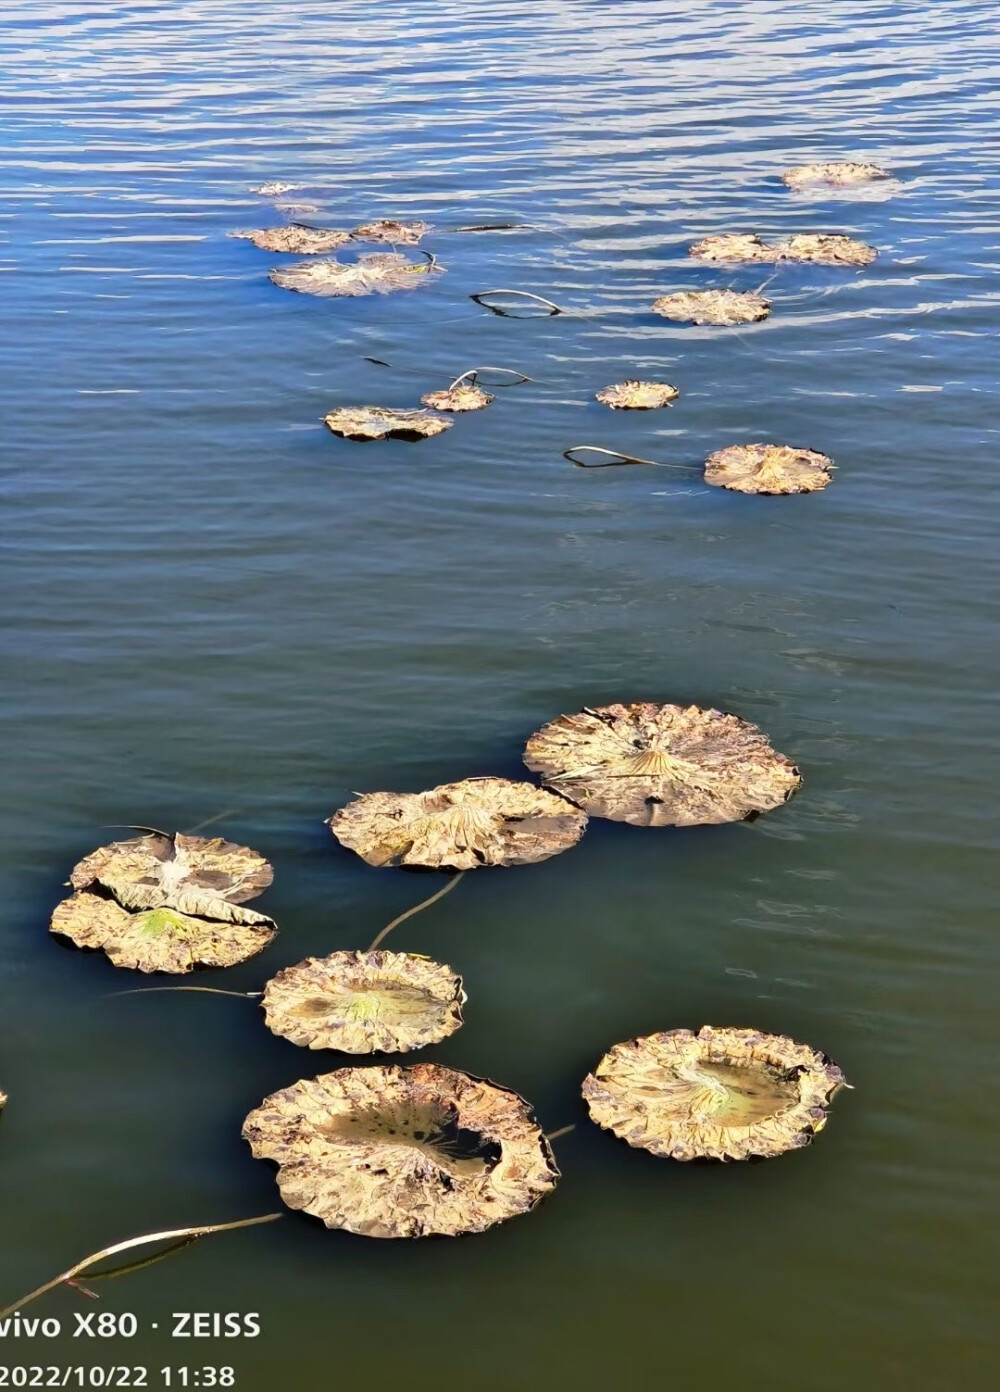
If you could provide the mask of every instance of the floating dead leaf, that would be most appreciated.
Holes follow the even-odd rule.
[[[535,733],[528,742],[523,761],[549,786],[592,815],[640,826],[673,826],[713,824],[742,820],[782,805],[802,783],[799,771],[787,757],[774,751],[762,730],[737,716],[712,709],[665,704],[637,703],[584,709],[580,714],[561,716]]]
[[[701,290],[675,293],[658,298],[652,305],[653,311],[673,321],[725,326],[756,322],[767,318],[770,312],[770,302],[758,293],[727,290]]]
[[[100,847],[78,863],[71,872],[70,883],[78,891],[98,884],[109,890],[124,907],[131,909],[172,908],[183,914],[238,923],[244,921],[233,908],[259,895],[271,882],[274,874],[268,862],[254,850],[217,838],[153,833]]]
[[[423,405],[439,410],[459,413],[483,409],[495,400],[495,396],[487,392],[474,383],[465,383],[441,390],[425,393],[420,399]]]
[[[519,1095],[486,1080],[433,1063],[401,1066],[347,1068],[299,1082],[266,1098],[246,1119],[242,1132],[255,1157],[277,1162],[280,1195],[287,1207],[317,1216],[326,1226],[378,1238],[411,1238],[479,1232],[534,1208],[556,1185],[559,1175],[549,1146],[528,1105]]]
[[[411,441],[433,437],[450,428],[453,422],[446,417],[422,410],[394,410],[390,408],[368,406],[339,408],[324,417],[324,422],[331,432],[346,439],[363,442],[390,438]]]
[[[677,398],[679,394],[678,389],[670,384],[629,379],[623,382],[611,385],[600,390],[595,394],[597,400],[613,409],[655,409],[665,406]]]
[[[274,285],[296,292],[326,297],[358,297],[373,294],[384,294],[416,288],[443,270],[433,257],[424,263],[412,262],[400,253],[367,253],[352,263],[342,263],[335,259],[309,260],[274,269],[268,275]]]
[[[705,461],[704,478],[707,484],[731,490],[754,494],[783,495],[823,490],[829,484],[834,466],[830,458],[816,451],[763,443],[736,445],[713,452]]]
[[[421,220],[405,221],[390,219],[378,219],[361,224],[353,229],[353,236],[357,239],[397,245],[416,245],[431,228],[430,224]]]
[[[282,252],[305,255],[325,254],[338,248],[351,240],[351,233],[342,230],[313,228],[294,223],[286,227],[232,232],[229,236],[248,240],[256,247],[269,252]]]
[[[817,162],[787,169],[780,175],[787,187],[796,190],[816,185],[825,185],[833,187],[843,187],[890,178],[890,172],[873,163],[840,162]]]
[[[449,967],[417,955],[379,951],[340,951],[323,958],[311,958],[281,971],[265,985],[262,1002],[268,1029],[298,1045],[314,1049],[334,1049],[351,1054],[404,1052],[441,1041],[463,1025],[461,1008],[466,999],[461,978]]]
[[[0,1089],[0,1110],[2,1110],[6,1104],[8,1100],[8,1096]]]
[[[804,233],[792,235],[778,242],[766,243],[754,234],[729,234],[709,237],[692,245],[688,251],[691,256],[705,261],[727,263],[765,262],[776,263],[788,261],[834,266],[866,266],[875,260],[878,254],[875,248],[842,234],[824,234]]]
[[[845,1082],[842,1072],[823,1054],[788,1038],[745,1029],[704,1027],[697,1034],[682,1028],[614,1045],[584,1082],[581,1090],[593,1120],[632,1146],[645,1149],[658,1156],[683,1161],[705,1158],[726,1161],[771,1156],[806,1146],[825,1125],[830,1102]]]
[[[84,890],[56,905],[49,928],[53,933],[67,938],[81,948],[103,950],[115,966],[137,969],[143,972],[189,973],[195,966],[226,967],[245,961],[261,952],[276,935],[275,922],[263,914],[230,904],[227,921],[199,917],[164,906],[131,912],[111,898]]]
[[[336,840],[374,866],[408,866],[447,870],[469,870],[485,866],[513,866],[540,862],[568,849],[581,838],[588,818],[564,799],[530,784],[496,777],[476,777],[416,793],[375,792],[363,794],[333,814],[328,823]]]
[[[305,187],[300,184],[294,184],[278,181],[271,181],[262,184],[250,190],[250,192],[264,196],[278,196]]]

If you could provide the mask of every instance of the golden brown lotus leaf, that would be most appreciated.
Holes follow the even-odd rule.
[[[874,261],[878,254],[876,248],[841,234],[818,234],[806,233],[792,235],[778,242],[766,243],[754,234],[730,234],[708,237],[690,247],[689,254],[693,257],[711,262],[734,263],[761,262],[776,263],[786,261],[834,266],[865,266]]]
[[[361,224],[353,229],[353,237],[359,240],[366,240],[398,245],[416,245],[430,229],[430,223],[418,220],[408,222],[392,219],[378,219]]]
[[[421,410],[394,410],[390,408],[365,406],[341,408],[325,415],[324,422],[331,432],[344,438],[361,442],[391,438],[412,441],[435,436],[450,428],[453,422],[445,417]]]
[[[477,385],[462,385],[446,389],[425,393],[420,399],[423,405],[438,410],[458,413],[479,410],[484,408],[494,401],[495,395],[487,392]]]
[[[583,834],[588,817],[562,798],[528,783],[482,776],[444,785],[418,793],[375,792],[362,795],[333,814],[328,823],[336,840],[374,866],[409,866],[457,871],[489,866],[512,866],[541,862],[572,847]]]
[[[559,1174],[550,1149],[527,1103],[515,1093],[486,1080],[434,1063],[347,1068],[297,1083],[268,1097],[247,1117],[242,1130],[254,1156],[278,1163],[277,1183],[285,1205],[318,1217],[326,1226],[378,1238],[411,1238],[479,1232],[532,1209],[555,1187]]]
[[[834,466],[830,458],[816,451],[772,444],[757,443],[748,445],[735,445],[714,452],[705,460],[704,481],[711,485],[746,493],[776,495],[794,494],[822,490],[829,484]]]
[[[645,1149],[658,1156],[683,1161],[705,1158],[727,1161],[772,1156],[806,1146],[825,1125],[830,1102],[845,1082],[842,1072],[822,1053],[785,1037],[750,1030],[704,1026],[697,1034],[682,1028],[614,1045],[584,1082],[581,1090],[593,1120],[632,1146]]]
[[[711,824],[742,820],[781,805],[801,784],[800,772],[787,757],[774,751],[762,730],[737,716],[712,709],[665,704],[639,703],[584,709],[581,713],[557,718],[530,737],[523,757],[528,768],[541,775],[543,783],[593,815],[638,826],[677,826]]]
[[[243,916],[233,907],[257,896],[271,883],[274,874],[269,863],[254,850],[221,839],[154,833],[100,847],[80,861],[71,872],[70,883],[78,891],[97,883],[108,889],[123,906],[134,910],[167,907],[192,916],[213,918],[236,923],[268,921],[264,915]]]
[[[261,952],[276,935],[274,920],[253,911],[231,906],[237,918],[226,922],[196,917],[171,908],[159,907],[132,912],[100,894],[82,891],[56,905],[49,929],[83,948],[103,950],[115,966],[150,972],[188,973],[196,966],[223,967],[239,964]]]
[[[601,389],[595,394],[597,400],[613,409],[654,409],[662,407],[676,399],[679,394],[678,389],[670,384],[651,382],[630,379]]]
[[[309,260],[274,269],[269,274],[269,279],[277,286],[296,292],[328,297],[355,297],[412,289],[426,282],[431,276],[443,273],[443,268],[433,262],[412,262],[400,253],[375,252],[363,255],[354,263],[342,263],[333,258]]]
[[[838,162],[819,162],[786,169],[781,176],[784,183],[791,189],[799,189],[817,184],[840,187],[870,182],[891,177],[889,171],[872,163]]]
[[[253,193],[264,196],[279,196],[287,192],[296,191],[304,186],[300,184],[294,184],[278,181],[270,181],[249,190]]]
[[[336,229],[319,229],[293,224],[286,227],[232,232],[231,237],[249,240],[255,247],[271,252],[282,252],[305,255],[326,254],[352,240],[349,232]]]
[[[767,318],[770,312],[770,302],[760,294],[728,290],[704,290],[698,291],[679,292],[661,297],[653,303],[652,310],[673,321],[726,326],[759,321]]]
[[[441,1041],[463,1025],[461,1008],[466,999],[461,978],[449,967],[417,955],[378,951],[340,951],[323,958],[311,958],[277,973],[265,986],[262,1002],[268,1029],[296,1044],[311,1049],[336,1049],[350,1054],[405,1052]]]

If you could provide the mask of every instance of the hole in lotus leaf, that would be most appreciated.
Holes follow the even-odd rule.
[[[416,220],[410,222],[393,219],[378,219],[361,224],[353,229],[352,235],[356,239],[399,245],[416,245],[431,228],[430,224],[424,221]]]
[[[84,890],[56,905],[49,929],[84,949],[103,950],[115,966],[146,972],[188,973],[196,967],[224,967],[238,964],[260,953],[277,933],[273,920],[262,914],[229,903],[225,921],[207,919],[165,907],[132,911],[105,895]]]
[[[786,169],[780,176],[788,188],[796,190],[817,185],[825,185],[831,187],[842,187],[868,183],[891,178],[890,172],[873,163],[840,162],[818,162]]]
[[[523,757],[528,768],[541,775],[543,783],[593,815],[638,826],[675,826],[713,824],[742,820],[780,806],[798,789],[803,779],[790,759],[774,751],[763,731],[739,717],[716,710],[667,704],[639,703],[583,709],[579,714],[560,716],[530,737]]]
[[[444,270],[429,253],[427,262],[410,262],[404,255],[396,253],[367,253],[352,263],[342,263],[332,258],[298,262],[286,267],[276,268],[269,273],[269,278],[275,285],[295,292],[326,297],[356,297],[417,288],[433,275],[442,274]]]
[[[324,417],[324,422],[331,432],[346,439],[363,442],[376,440],[395,439],[414,441],[435,436],[450,428],[453,422],[446,417],[421,410],[397,410],[379,407],[348,407],[333,411]]]
[[[668,319],[679,322],[690,322],[700,325],[729,326],[760,321],[767,318],[770,312],[770,302],[758,293],[727,290],[703,290],[673,293],[659,298],[652,305],[653,311]]]
[[[327,1226],[377,1238],[416,1238],[431,1235],[454,1236],[481,1231],[534,1208],[555,1186],[559,1176],[550,1148],[527,1104],[518,1094],[470,1074],[433,1064],[349,1068],[299,1082],[270,1096],[246,1118],[242,1132],[255,1156],[278,1164],[277,1183],[285,1205],[318,1218]]]
[[[595,393],[597,400],[613,409],[656,409],[667,405],[677,398],[679,393],[677,388],[669,384],[630,379],[604,388]]]
[[[351,233],[342,230],[314,228],[295,223],[283,228],[259,229],[231,232],[231,237],[249,240],[257,248],[271,252],[282,252],[304,255],[326,254],[351,241]]]
[[[704,1027],[696,1034],[681,1028],[614,1045],[584,1082],[581,1091],[594,1121],[631,1145],[674,1160],[713,1159],[723,1161],[773,1156],[806,1146],[824,1126],[832,1099],[845,1084],[842,1072],[825,1055],[785,1037],[750,1030]]]
[[[512,866],[541,862],[572,847],[584,833],[587,817],[561,797],[528,784],[488,776],[447,784],[419,793],[374,792],[360,795],[328,819],[334,838],[374,866],[405,866],[445,870],[468,870],[490,866]]]
[[[833,266],[867,266],[878,256],[876,248],[841,234],[821,234],[805,233],[792,235],[778,242],[767,243],[755,234],[728,234],[707,237],[689,247],[689,254],[697,259],[721,263],[776,263],[788,261]]]
[[[340,951],[323,958],[311,958],[280,972],[266,984],[262,1001],[267,1027],[274,1033],[309,1049],[336,1049],[346,1053],[405,1052],[441,1041],[463,1025],[461,1008],[466,999],[460,977],[449,967],[417,955],[379,951]]]
[[[552,317],[564,312],[560,307],[549,300],[529,292],[501,288],[469,295],[471,299],[494,314],[503,317]],[[487,301],[497,296],[505,296],[529,300],[543,307],[545,313],[540,316],[530,315],[515,315],[510,307],[492,304]]]
[[[770,495],[786,495],[822,490],[829,484],[834,465],[827,456],[815,451],[771,444],[733,445],[712,453],[705,462],[704,479],[710,485],[747,493]]]

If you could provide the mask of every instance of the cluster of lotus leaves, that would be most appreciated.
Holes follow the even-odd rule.
[[[817,185],[825,185],[831,187],[846,187],[891,178],[889,171],[873,163],[855,162],[818,162],[786,169],[781,176],[787,187],[796,190]]]
[[[470,1074],[433,1063],[402,1066],[369,1066],[344,1069],[299,1082],[266,1098],[246,1119],[242,1132],[254,1155],[277,1163],[279,1192],[287,1207],[318,1217],[326,1226],[378,1238],[411,1238],[479,1232],[534,1208],[556,1185],[559,1175],[549,1146],[526,1102],[518,1094]]]
[[[760,294],[723,289],[676,292],[659,298],[652,305],[653,311],[668,319],[679,322],[690,322],[701,325],[729,326],[765,320],[770,312],[770,302]]]
[[[69,881],[75,893],[54,908],[50,930],[84,948],[103,950],[115,965],[150,972],[188,973],[196,966],[222,967],[242,962],[262,951],[277,932],[272,918],[242,906],[269,886],[273,872],[267,861],[252,849],[222,840],[156,832],[99,848],[75,865]]]
[[[712,453],[705,462],[704,479],[707,484],[745,493],[772,495],[788,495],[822,490],[829,484],[834,466],[830,457],[816,451],[774,444],[757,443],[731,446]]]
[[[829,1104],[845,1082],[842,1072],[824,1054],[788,1038],[750,1030],[704,1026],[697,1034],[682,1028],[614,1045],[584,1081],[581,1091],[594,1121],[632,1146],[648,1150],[657,1156],[683,1161],[710,1159],[724,1161],[773,1156],[806,1146],[826,1123]]]
[[[413,289],[425,282],[432,276],[443,273],[443,268],[435,262],[412,262],[399,252],[374,252],[362,255],[355,262],[344,263],[332,258],[308,260],[273,269],[268,277],[276,286],[300,293],[326,297],[355,297]]]
[[[720,263],[775,263],[788,261],[833,266],[863,267],[872,263],[878,255],[876,248],[842,234],[794,234],[780,241],[768,243],[755,234],[740,233],[710,236],[692,245],[688,251],[693,258]]]
[[[416,793],[374,792],[361,795],[333,814],[328,823],[336,840],[374,866],[404,866],[452,871],[523,865],[543,861],[570,848],[581,838],[587,822],[585,813],[562,797],[528,783],[496,777],[471,778]]]
[[[350,1054],[407,1052],[443,1040],[463,1025],[462,1006],[466,999],[461,978],[451,968],[418,955],[379,951],[340,951],[323,958],[311,958],[277,973],[266,985],[262,999],[266,1025],[274,1033],[310,1050],[333,1049]]]
[[[629,379],[621,383],[613,384],[600,390],[596,394],[597,400],[613,409],[654,409],[662,407],[676,399],[679,394],[678,389],[670,384]]]
[[[474,383],[464,383],[450,388],[425,393],[420,399],[423,405],[437,410],[458,413],[476,411],[484,408],[495,400],[495,396]]]
[[[561,715],[529,738],[523,758],[528,768],[541,775],[543,783],[592,815],[640,826],[682,826],[739,821],[779,807],[798,789],[803,779],[791,760],[774,750],[761,729],[737,716],[712,709],[640,702],[584,709],[576,715]]]
[[[453,422],[446,417],[424,410],[411,409],[396,410],[385,406],[342,407],[324,416],[324,423],[336,435],[350,440],[363,442],[388,439],[414,441],[435,436],[450,428]]]

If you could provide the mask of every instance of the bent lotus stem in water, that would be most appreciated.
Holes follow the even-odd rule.
[[[513,376],[518,379],[516,383],[504,384],[490,384],[498,387],[512,385],[532,381],[530,377],[515,370],[489,365],[471,368],[464,372],[453,381],[446,390],[450,392],[469,377],[474,382],[480,372],[495,372]]]
[[[581,445],[572,447],[563,452],[563,457],[579,468],[596,468],[613,467],[617,465],[645,465],[668,468],[685,469],[684,465],[665,463],[661,461],[652,461],[596,446]],[[615,462],[611,464],[588,464],[578,460],[572,456],[579,453],[592,453],[608,456]]]
[[[564,313],[561,307],[550,300],[532,293],[506,288],[499,288],[476,293],[469,297],[488,308],[494,308],[484,303],[486,297],[491,297],[499,295],[506,295],[529,299],[548,307],[553,315]]]
[[[392,931],[403,922],[439,900],[454,889],[464,876],[466,872],[462,871],[453,878],[447,885],[425,900],[401,914],[384,927],[376,936],[367,950],[370,952],[375,951],[388,935]]]
[[[0,1319],[5,1319],[60,1285],[73,1280],[97,1262],[131,1249],[157,1242],[167,1242],[177,1240],[196,1240],[211,1234],[244,1228],[271,1222],[285,1216],[280,1212],[220,1224],[196,1226],[145,1234],[111,1245],[89,1256],[4,1309],[0,1311]]]

